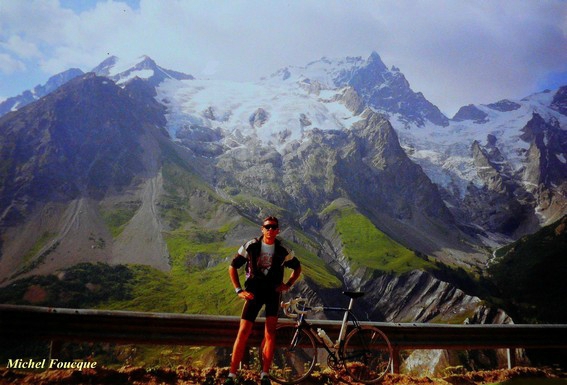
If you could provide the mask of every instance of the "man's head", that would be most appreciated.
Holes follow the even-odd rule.
[[[269,216],[263,220],[262,225],[262,233],[264,237],[264,242],[268,244],[273,244],[279,232],[279,223],[277,217]]]

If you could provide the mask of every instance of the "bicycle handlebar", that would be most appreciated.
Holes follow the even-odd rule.
[[[305,298],[298,297],[287,302],[281,302],[281,306],[283,309],[286,316],[290,318],[296,318],[300,315],[305,314],[310,311],[323,311],[324,307],[321,306],[313,307],[306,306],[307,299]],[[297,308],[299,304],[303,308],[301,309]]]

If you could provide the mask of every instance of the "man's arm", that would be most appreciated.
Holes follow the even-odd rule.
[[[232,284],[239,297],[243,299],[252,299],[254,298],[253,294],[242,289],[241,286],[237,268],[236,269],[233,265],[229,266],[229,276]]]
[[[229,276],[232,284],[235,290],[237,290],[241,287],[238,271],[235,267],[231,266],[229,266]]]
[[[299,278],[302,270],[301,265],[298,264],[293,270],[287,282],[282,284],[275,289],[279,292],[284,292],[288,291]]]
[[[285,284],[289,287],[293,286],[293,284],[299,279],[302,269],[300,264],[295,270],[294,268],[287,283]]]

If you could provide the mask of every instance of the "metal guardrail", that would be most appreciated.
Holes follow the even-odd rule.
[[[0,339],[12,338],[37,339],[57,342],[70,341],[80,341],[174,345],[211,346],[232,346],[239,324],[239,317],[229,316],[189,315],[184,314],[54,308],[0,304]],[[469,350],[479,349],[550,348],[567,349],[567,324],[550,324],[462,325],[412,323],[394,323],[364,322],[378,327],[388,336],[395,351],[394,372],[399,368],[398,354],[400,350],[431,349],[446,349]],[[332,338],[338,336],[340,321],[319,320],[309,319],[314,326],[324,328]],[[264,320],[260,317],[255,325],[249,341],[249,345],[259,345],[263,336]],[[513,365],[513,354],[509,360],[509,366]],[[286,319],[280,319],[281,323],[294,321]]]

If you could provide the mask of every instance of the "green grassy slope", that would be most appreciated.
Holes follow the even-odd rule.
[[[386,273],[399,275],[416,269],[421,270],[436,269],[435,264],[419,256],[414,252],[406,248],[393,240],[374,226],[370,220],[358,211],[354,206],[334,203],[325,209],[323,213],[330,216],[336,223],[336,229],[343,247],[343,252],[353,269],[364,267]]]

